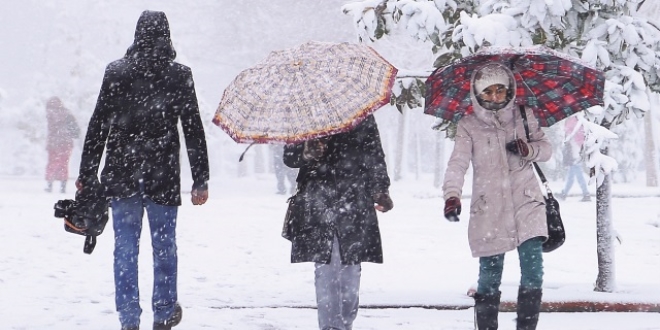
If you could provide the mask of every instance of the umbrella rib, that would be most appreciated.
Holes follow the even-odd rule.
[[[336,86],[330,86],[329,82],[321,79],[310,79],[311,76],[305,75],[303,76],[308,79],[303,83],[307,86],[314,86],[314,88],[319,94],[318,101],[322,102],[322,104],[316,103],[310,107],[310,111],[316,108],[319,115],[324,115],[326,120],[325,121],[320,118],[314,117],[315,125],[322,131],[329,129],[330,123],[337,122],[341,122],[341,115],[338,110],[338,105],[334,104],[335,98],[327,91],[336,92]],[[313,70],[321,70],[320,68],[316,68]]]

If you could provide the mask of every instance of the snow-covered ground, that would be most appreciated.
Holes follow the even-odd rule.
[[[176,330],[220,329],[258,330],[265,329],[315,329],[313,264],[289,264],[289,242],[279,236],[287,197],[275,194],[274,175],[264,174],[245,178],[217,178],[211,181],[209,203],[200,207],[192,207],[189,194],[184,194],[184,206],[180,208],[178,228],[179,268],[179,299],[184,308],[184,318]],[[83,237],[64,232],[61,220],[54,218],[52,206],[57,199],[70,198],[73,194],[45,193],[43,179],[3,176],[0,180],[0,211],[2,226],[0,233],[0,329],[59,330],[92,329],[107,330],[120,328],[115,310],[112,268],[112,230],[110,222],[92,255],[82,253]],[[442,202],[439,191],[431,188],[431,180],[406,180],[392,184],[391,193],[396,206],[390,213],[380,215],[385,257],[384,265],[363,264],[361,303],[366,306],[391,305],[469,305],[473,302],[464,294],[477,278],[477,261],[470,256],[466,238],[467,216],[458,223],[448,223],[441,215]],[[613,199],[614,226],[623,243],[616,245],[616,265],[617,289],[615,293],[597,293],[592,290],[597,272],[595,222],[595,202],[579,202],[579,197],[571,197],[561,204],[568,240],[564,247],[545,256],[545,301],[575,300],[660,303],[660,189],[633,185],[615,185],[612,192],[641,197]],[[388,329],[472,329],[472,309],[449,311],[418,308],[362,309],[355,324],[355,330]],[[562,329],[637,330],[660,329],[660,313],[543,313],[538,330]],[[152,320],[150,308],[152,274],[149,237],[145,235],[140,260],[141,301],[143,309],[142,327],[149,330]],[[504,300],[515,300],[519,276],[517,255],[511,252],[507,257],[502,288]],[[500,313],[501,329],[515,329],[515,313]],[[552,184],[559,192],[561,182]]]

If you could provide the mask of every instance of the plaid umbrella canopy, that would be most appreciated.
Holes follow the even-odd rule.
[[[504,64],[512,70],[516,83],[516,104],[532,108],[541,126],[548,127],[575,113],[596,105],[603,105],[603,97],[605,77],[604,73],[577,59],[542,46],[534,46],[525,48],[486,47],[475,53],[452,64],[436,69],[426,81],[427,93],[424,113],[449,121],[457,123],[463,115],[473,113],[473,108],[470,96],[470,81],[473,71],[488,63],[497,62]]]
[[[390,101],[392,87],[397,70],[370,47],[358,44],[344,43],[328,43],[311,41],[294,48],[273,52],[262,62],[241,72],[225,90],[213,120],[238,143],[293,143],[334,134],[352,129],[370,114]]]

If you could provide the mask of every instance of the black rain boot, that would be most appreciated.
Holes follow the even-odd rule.
[[[517,312],[517,330],[535,330],[538,322],[541,304],[542,294],[542,289],[529,289],[521,287],[520,286],[518,295]]]
[[[154,323],[153,326],[153,330],[170,330],[181,322],[182,316],[182,309],[179,303],[178,302],[175,304],[175,308],[173,313],[168,320],[167,320],[163,323]]]
[[[475,301],[475,321],[479,330],[498,330],[498,315],[500,302],[501,292],[490,294],[483,294],[475,293],[474,297]]]

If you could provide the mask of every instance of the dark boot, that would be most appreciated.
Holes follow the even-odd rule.
[[[517,330],[535,330],[538,322],[541,304],[542,293],[542,289],[529,289],[521,287],[519,289],[517,307]]]
[[[176,302],[175,308],[173,313],[168,320],[163,323],[154,323],[153,326],[153,330],[169,330],[179,324],[182,318],[182,309],[178,302],[177,304]]]
[[[475,301],[475,321],[478,327],[478,330],[498,330],[498,316],[501,292],[490,294],[483,294],[475,293],[474,297]]]

